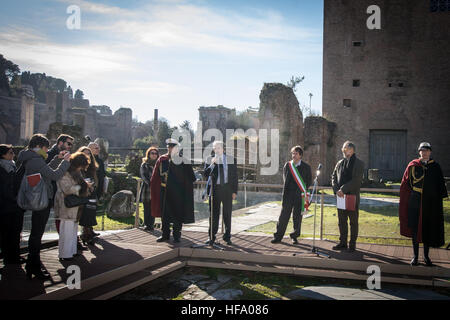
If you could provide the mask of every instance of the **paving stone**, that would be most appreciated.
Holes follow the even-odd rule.
[[[206,300],[233,300],[243,295],[243,293],[241,290],[233,289],[221,289],[216,291],[205,299]]]
[[[350,288],[339,286],[311,286],[289,292],[286,297],[293,300],[299,299],[330,300],[408,300],[450,300],[450,297],[441,295],[429,290],[424,290],[405,288],[373,290],[354,288]]]

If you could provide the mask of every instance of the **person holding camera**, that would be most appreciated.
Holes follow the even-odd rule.
[[[25,267],[28,279],[31,279],[33,275],[42,280],[48,279],[50,277],[48,273],[44,273],[41,267],[40,253],[41,241],[49,216],[54,194],[53,190],[52,181],[58,181],[65,173],[70,165],[69,160],[71,155],[66,150],[62,151],[47,164],[46,160],[48,156],[49,141],[43,134],[34,134],[30,140],[27,149],[21,151],[18,156],[18,162],[25,166],[25,176],[36,174],[40,174],[47,188],[47,192],[49,199],[47,208],[37,211],[32,211],[32,223],[30,235],[28,241],[28,255],[27,262]],[[60,162],[56,169],[51,169],[56,161]]]

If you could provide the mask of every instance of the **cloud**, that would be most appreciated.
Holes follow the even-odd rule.
[[[83,22],[83,26],[86,30],[107,33],[121,39],[127,39],[129,43],[146,48],[170,48],[224,54],[231,54],[264,57],[275,57],[281,54],[286,55],[285,47],[295,42],[305,41],[305,52],[317,52],[322,48],[320,43],[312,43],[320,35],[318,30],[290,26],[285,20],[281,14],[273,10],[263,11],[255,9],[252,16],[230,11],[221,11],[215,8],[189,4],[169,4],[153,3],[139,8],[134,11],[127,10],[128,15],[104,15],[95,21]],[[111,12],[120,11],[115,7],[109,7]],[[103,12],[108,12],[108,8],[104,8]]]
[[[186,93],[192,90],[189,86],[178,84],[164,82],[154,81],[128,81],[125,87],[118,88],[118,91],[123,92],[131,92],[151,94],[163,94],[163,95],[175,93]]]
[[[88,43],[75,45],[61,44],[50,41],[46,36],[29,29],[17,27],[9,27],[0,29],[0,49],[3,54],[20,63],[21,69],[34,69],[35,72],[45,72],[60,77],[64,77],[72,79],[81,79],[87,75],[100,74],[117,71],[132,70],[133,67],[126,62],[133,59],[124,54],[116,52],[106,45],[95,43]]]

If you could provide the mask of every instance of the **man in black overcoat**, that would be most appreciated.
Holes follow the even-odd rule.
[[[192,166],[187,159],[179,157],[179,144],[177,140],[173,139],[167,139],[168,153],[159,157],[155,165],[150,183],[151,187],[151,214],[155,217],[161,217],[162,229],[162,235],[156,242],[162,242],[170,239],[170,224],[173,223],[173,236],[175,244],[180,242],[182,225],[184,223],[195,223],[194,214],[193,185],[196,179]]]

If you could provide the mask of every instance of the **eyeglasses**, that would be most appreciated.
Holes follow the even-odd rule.
[[[159,154],[155,152],[151,152],[150,155],[157,155]]]

